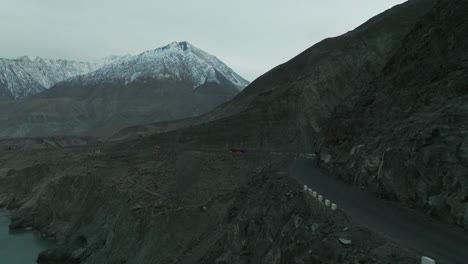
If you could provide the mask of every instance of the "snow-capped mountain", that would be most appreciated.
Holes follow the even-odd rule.
[[[238,90],[242,90],[249,83],[216,57],[205,52],[186,42],[174,42],[166,46],[153,50],[147,51],[135,56],[130,55],[120,56],[111,56],[88,62],[83,62],[70,60],[37,58],[32,59],[26,56],[15,59],[8,59],[0,58],[0,96],[10,97],[14,99],[19,99],[40,93],[58,83],[77,76],[89,84],[103,80],[114,81],[123,81],[127,84],[139,78],[147,78],[184,80],[192,82],[195,88],[207,82],[221,83],[219,74],[235,85]]]
[[[220,84],[224,78],[233,84],[239,91],[246,87],[249,83],[216,57],[207,53],[184,41],[185,42],[174,42],[164,47],[153,50],[147,51],[135,56],[126,56],[117,58],[97,71],[78,77],[88,85],[105,80],[108,81],[123,81],[126,85],[138,79],[154,79],[165,80],[188,81],[196,88],[205,83],[212,82]]]
[[[49,88],[57,83],[78,75],[86,74],[99,68],[108,63],[111,63],[118,58],[105,61],[89,62],[82,62],[67,60],[62,60],[46,59],[38,57],[32,59],[26,56],[15,59],[8,59],[0,58],[0,95],[15,99],[19,99],[39,93]]]
[[[26,98],[4,110],[0,109],[0,120],[4,119],[0,124],[0,136],[90,135],[95,136],[105,136],[113,134],[124,127],[140,124],[186,118],[204,114],[217,106],[230,100],[240,92],[248,83],[220,60],[186,42],[174,42],[164,47],[142,53],[134,56],[108,57],[95,62],[99,69],[61,81],[40,93]]]

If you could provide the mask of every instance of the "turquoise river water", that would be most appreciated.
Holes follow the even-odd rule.
[[[10,222],[9,212],[0,208],[0,264],[34,264],[39,253],[52,245],[52,242],[42,238],[38,232],[30,231],[9,231],[8,226]]]

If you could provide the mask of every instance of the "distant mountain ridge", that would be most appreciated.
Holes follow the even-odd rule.
[[[10,59],[0,58],[0,96],[16,99],[21,99],[44,91],[57,83],[78,75],[85,74],[98,69],[104,65],[104,61],[100,62],[84,62],[60,59],[47,59],[39,57],[32,59],[26,56],[15,59]],[[113,62],[109,58],[108,63]]]
[[[207,53],[185,41],[183,42],[174,42],[168,45],[133,56],[112,57],[108,59],[103,59],[103,66],[96,70],[66,79],[39,93],[25,98],[19,103],[1,110],[0,136],[8,137],[66,135],[82,135],[105,136],[115,133],[117,129],[133,125],[151,122],[165,121],[196,116],[202,114],[231,99],[241,91],[249,83],[216,57]]]

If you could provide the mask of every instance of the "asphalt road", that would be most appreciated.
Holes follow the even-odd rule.
[[[438,264],[468,264],[468,233],[461,229],[451,227],[437,222],[422,213],[402,207],[395,203],[377,198],[371,194],[353,186],[347,185],[326,175],[314,166],[312,161],[297,160],[290,166],[290,175],[331,201],[350,216],[356,224],[367,227],[375,232],[388,238],[403,246],[411,248],[421,255],[430,257],[436,260]]]

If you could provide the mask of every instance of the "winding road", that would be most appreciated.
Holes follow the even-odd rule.
[[[294,178],[338,205],[338,207],[348,214],[356,224],[367,227],[375,232],[415,251],[423,256],[428,256],[436,260],[438,264],[468,264],[468,232],[457,228],[452,228],[437,222],[422,213],[402,207],[395,203],[377,198],[371,194],[356,187],[347,185],[340,181],[333,179],[315,167],[313,162],[308,160],[295,160],[291,165],[289,173]]]

